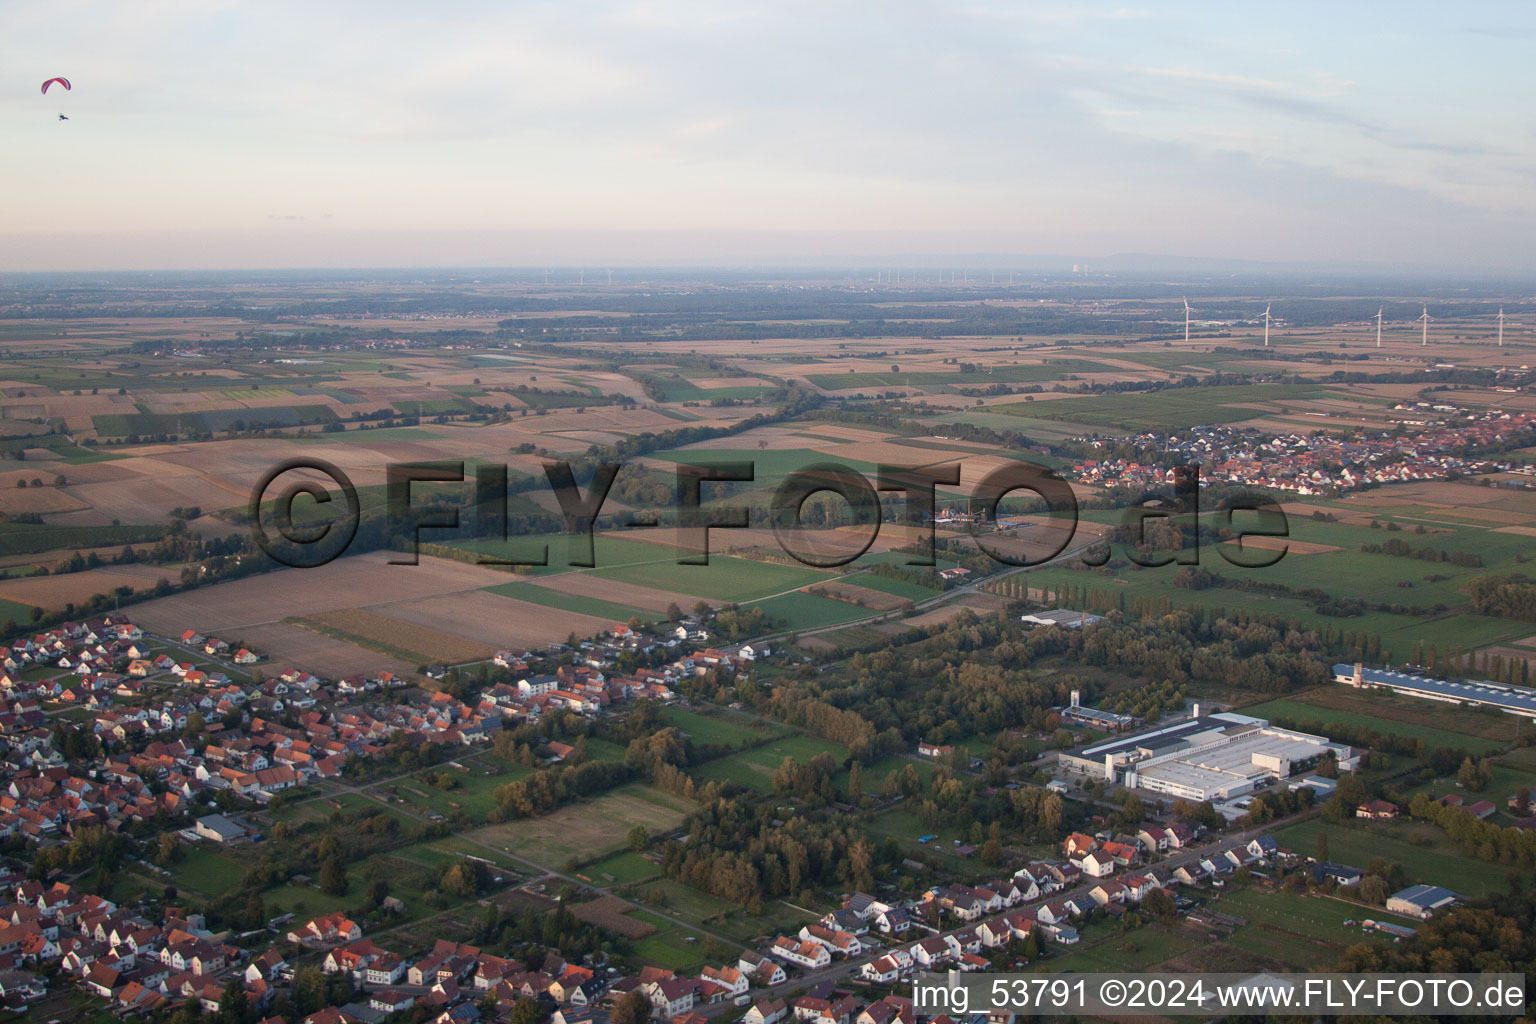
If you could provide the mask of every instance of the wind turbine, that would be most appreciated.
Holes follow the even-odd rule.
[[[1184,339],[1187,344],[1190,339],[1190,318],[1191,308],[1185,296],[1183,300],[1186,317],[1185,328],[1185,335]]]
[[[1265,326],[1264,346],[1269,348],[1269,338],[1271,314],[1270,310],[1273,303],[1267,303],[1264,314]]]
[[[1505,315],[1502,305],[1498,315],[1498,344],[1502,349],[1503,343],[1504,325]]]
[[[1382,319],[1384,310],[1384,306],[1380,307],[1376,318],[1377,320],[1376,346],[1379,350],[1381,346],[1382,332]]]
[[[1427,312],[1427,305],[1425,305],[1420,319],[1422,323],[1421,346],[1427,346],[1427,330],[1428,324],[1431,318]]]

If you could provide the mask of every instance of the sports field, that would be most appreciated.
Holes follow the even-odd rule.
[[[590,800],[566,806],[541,817],[488,826],[465,833],[468,838],[518,855],[547,868],[560,871],[571,857],[590,858],[622,848],[629,829],[639,823],[654,832],[675,828],[693,808],[688,802],[650,787],[634,785],[622,788]]]

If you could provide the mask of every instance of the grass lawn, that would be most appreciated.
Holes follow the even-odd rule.
[[[351,813],[364,808],[375,810],[377,805],[357,793],[342,793],[334,795],[317,795],[311,798],[285,805],[270,815],[277,821],[286,822],[294,826],[320,821],[327,821],[333,813]]]
[[[210,844],[205,843],[189,848],[183,846],[185,857],[175,868],[177,887],[190,889],[209,895],[219,895],[236,890],[250,865],[215,848]]]
[[[476,820],[484,820],[497,803],[495,792],[500,786],[530,775],[532,770],[520,765],[508,765],[498,774],[487,774],[479,762],[469,762],[464,770],[454,768],[445,763],[373,791],[382,796],[388,794],[419,814],[434,811],[444,815],[463,813]],[[432,784],[429,780],[445,773],[459,784],[453,789],[442,789]],[[495,761],[499,768],[504,762]]]
[[[601,886],[625,885],[660,876],[661,870],[660,865],[631,851],[615,854],[583,869],[579,877],[584,877]]]
[[[707,714],[697,711],[668,706],[662,710],[662,716],[668,723],[682,730],[698,743],[739,746],[758,742],[785,731],[782,727],[745,716],[719,712]]]
[[[907,764],[912,764],[925,786],[937,769],[936,765],[924,759],[912,759],[894,753],[862,767],[862,788],[866,796],[879,795],[887,775],[893,771],[900,773]],[[974,744],[970,746],[979,754],[981,749],[979,745]]]
[[[627,748],[617,743],[603,739],[588,737],[587,742],[587,758],[592,761],[615,762],[621,762],[627,760]]]
[[[1531,626],[1515,620],[1463,613],[1426,618],[1375,610],[1346,618],[1320,616],[1309,602],[1300,598],[1218,587],[1192,591],[1174,586],[1172,566],[1147,569],[1121,568],[1113,575],[1056,567],[1032,569],[1028,576],[1030,587],[1082,586],[1108,595],[1170,600],[1175,607],[1224,610],[1229,617],[1239,612],[1295,620],[1302,628],[1321,631],[1324,627],[1381,636],[1382,651],[1398,663],[1407,659],[1417,643],[1436,644],[1443,650],[1454,648],[1466,650],[1512,641],[1531,634]],[[1339,597],[1355,597],[1348,583],[1340,579],[1325,589]],[[1212,570],[1225,575],[1228,567],[1218,561],[1211,565]],[[1329,554],[1298,556],[1327,562]],[[1411,602],[1414,591],[1408,591],[1399,600]],[[1430,563],[1419,563],[1422,568],[1433,569]],[[1274,569],[1287,564],[1284,558]]]
[[[1317,835],[1327,830],[1330,860],[1365,870],[1376,856],[1398,863],[1414,881],[1444,886],[1470,898],[1505,890],[1507,867],[1469,858],[1434,825],[1407,821],[1326,823],[1318,817],[1289,826],[1274,836],[1280,845],[1306,856],[1314,856],[1317,848]]]
[[[798,762],[807,762],[823,751],[830,754],[835,763],[841,763],[848,755],[848,749],[842,745],[810,736],[798,735],[779,739],[763,746],[721,758],[707,764],[696,775],[704,780],[727,781],[764,792],[772,791],[773,776],[787,756]]]
[[[1395,720],[1392,702],[1382,701],[1379,715],[1371,715],[1319,706],[1303,699],[1278,699],[1239,709],[1240,713],[1271,719],[1283,718],[1295,722],[1318,722],[1325,726],[1335,724],[1364,728],[1423,740],[1427,747],[1461,748],[1478,755],[1504,747],[1507,743],[1439,728]],[[1436,704],[1432,713],[1447,720],[1447,725],[1452,727],[1458,709]],[[1509,719],[1513,731],[1513,716],[1504,716]],[[1431,705],[1426,701],[1416,701],[1422,705]],[[1415,700],[1409,697],[1398,700]]]
[[[1345,902],[1326,897],[1301,895],[1282,889],[1247,888],[1228,891],[1215,903],[1214,910],[1244,918],[1249,922],[1224,941],[1259,955],[1276,957],[1297,968],[1326,968],[1336,964],[1338,955],[1348,946],[1363,942],[1391,942],[1390,938],[1379,933],[1366,931],[1359,925],[1345,926],[1345,920],[1381,919],[1412,927],[1419,923],[1378,909],[1369,912]]]
[[[624,895],[638,902],[659,888],[666,895],[665,906],[650,905],[646,911],[660,917],[701,927],[749,946],[762,944],[760,940],[779,934],[798,932],[800,926],[814,921],[814,916],[795,909],[779,901],[768,901],[762,915],[751,915],[737,905],[714,897],[674,880],[661,879],[634,886]]]
[[[1092,923],[1085,928],[1081,945],[1072,947],[1068,955],[1051,959],[1050,968],[1054,974],[1068,970],[1080,972],[1110,972],[1141,971],[1187,952],[1203,944],[1205,938],[1194,931],[1178,927],[1153,924],[1125,932],[1110,923]]]
[[[313,886],[294,884],[263,891],[262,897],[270,914],[292,913],[301,917],[311,917],[345,909],[361,901],[361,894],[351,893],[340,896],[332,896]]]
[[[633,954],[651,963],[677,970],[691,969],[704,964],[704,936],[666,917],[647,910],[636,910],[626,916],[653,924],[658,930],[645,938],[630,941],[628,945]]]

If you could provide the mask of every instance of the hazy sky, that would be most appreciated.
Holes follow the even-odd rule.
[[[1535,5],[1521,4],[1050,5],[1021,2],[517,2],[12,0],[0,6],[1,269],[183,267],[831,262],[915,253],[1051,253],[1085,261],[1123,251],[1292,260],[1367,260],[1536,269]],[[55,74],[70,77],[74,92],[40,96],[39,83]]]

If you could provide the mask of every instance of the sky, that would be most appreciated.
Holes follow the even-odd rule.
[[[230,0],[7,0],[0,16],[0,270],[415,266],[831,265],[978,254],[1050,254],[1083,263],[1126,252],[1256,260],[1536,269],[1535,5],[1380,3],[1283,5],[1028,3],[568,0],[558,3]],[[40,95],[43,79],[67,76],[74,90]]]

